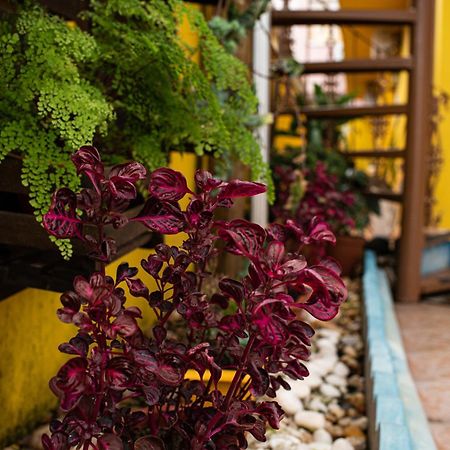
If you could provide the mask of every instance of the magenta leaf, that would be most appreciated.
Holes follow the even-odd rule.
[[[103,175],[104,168],[99,154],[96,148],[92,146],[82,146],[71,158],[76,168],[78,173],[95,173],[99,175]]]
[[[217,189],[225,183],[221,180],[213,177],[210,172],[201,170],[197,170],[195,174],[195,182],[197,187],[199,191],[208,193],[213,190]]]
[[[69,450],[70,447],[68,441],[67,436],[60,432],[54,432],[50,438],[46,433],[42,437],[42,445],[45,450]]]
[[[116,284],[118,284],[128,278],[131,278],[137,275],[138,271],[139,270],[135,267],[130,267],[128,263],[124,262],[118,266],[116,273]]]
[[[174,361],[170,358],[164,358],[158,361],[158,369],[156,375],[163,383],[171,386],[175,386],[180,383],[184,376],[185,371]]]
[[[153,372],[157,370],[158,366],[157,360],[153,354],[149,350],[141,349],[136,349],[131,352],[134,361],[138,364],[144,366],[147,371]]]
[[[165,202],[161,202],[157,199],[151,196],[147,201],[139,215],[131,220],[138,221],[150,229],[157,232],[167,234],[176,234],[183,230],[185,225],[184,216],[177,205]]]
[[[333,272],[338,276],[342,273],[342,269],[338,261],[331,257],[327,257],[327,258],[322,259],[319,264],[319,266],[324,267]]]
[[[298,360],[291,360],[291,361],[287,363],[283,369],[283,372],[291,378],[294,379],[303,379],[303,378],[308,376],[309,374],[308,369]]]
[[[114,200],[114,210],[121,210],[117,207],[117,203],[121,201],[121,200],[130,201],[136,198],[137,193],[136,188],[132,182],[120,177],[113,177],[109,179],[107,185],[109,190]]]
[[[254,364],[250,366],[249,373],[251,377],[251,390],[254,396],[259,397],[265,395],[270,385],[270,380],[268,372],[264,369],[258,367]]]
[[[92,384],[87,371],[87,360],[81,357],[77,357],[70,360],[62,366],[57,375],[50,381],[50,386],[57,395],[61,397],[61,408],[66,411],[72,409],[80,399],[82,395],[92,387]]]
[[[260,404],[257,409],[258,413],[262,415],[269,423],[272,428],[277,429],[279,428],[280,422],[284,414],[284,413],[280,406],[275,402],[267,402],[267,401]]]
[[[163,265],[163,261],[161,259],[158,255],[149,255],[149,257],[145,261],[144,258],[141,262],[141,265],[144,270],[148,273],[155,278],[157,278],[161,269]]]
[[[135,442],[134,447],[135,450],[165,450],[165,448],[164,444],[162,440],[155,436],[145,436],[140,438]]]
[[[126,282],[128,286],[130,293],[135,297],[139,297],[148,298],[149,294],[149,291],[147,287],[140,279],[136,279],[126,278]]]
[[[145,398],[145,401],[148,406],[152,406],[158,403],[159,400],[161,395],[161,391],[157,385],[156,384],[152,384],[144,387],[143,390]]]
[[[219,229],[219,234],[225,242],[227,242],[226,250],[231,253],[248,257],[248,258],[253,259],[257,256],[261,249],[265,236],[265,230],[258,225],[241,219],[237,219],[222,225]]]
[[[126,163],[114,166],[111,170],[109,174],[109,178],[111,179],[116,177],[121,178],[134,184],[136,181],[145,179],[146,175],[146,170],[142,164],[135,162],[129,162],[131,163]]]
[[[116,390],[123,390],[129,388],[131,385],[131,378],[134,372],[133,367],[130,363],[129,359],[124,357],[115,357],[110,360],[107,365],[106,370],[106,380],[110,388]]]
[[[219,283],[219,287],[224,294],[229,297],[233,298],[236,302],[241,303],[245,296],[245,290],[244,286],[241,282],[227,278],[223,278]]]
[[[77,200],[75,195],[70,189],[62,188],[57,191],[54,195],[52,201],[49,211],[43,216],[43,225],[48,233],[58,238],[70,238],[75,237],[82,238],[82,224],[81,220],[77,218],[76,213]]]
[[[161,168],[152,172],[150,176],[149,191],[152,196],[164,201],[177,201],[184,197],[186,193],[191,193],[190,189],[188,188],[186,180],[181,173],[168,168]]]
[[[59,350],[64,353],[78,355],[86,358],[89,349],[90,339],[84,336],[79,335],[70,339],[68,343],[64,343],[59,345]]]
[[[124,447],[122,441],[118,436],[111,433],[107,433],[100,437],[97,441],[99,449],[100,450],[123,450]]]
[[[225,186],[220,189],[218,196],[218,200],[226,199],[230,199],[242,197],[249,197],[257,195],[266,192],[266,186],[260,183],[243,181],[239,180],[234,180],[225,184]]]
[[[335,236],[327,223],[317,217],[314,217],[311,222],[308,232],[308,242],[306,243],[313,242],[327,242],[335,244],[336,240]]]
[[[285,250],[283,242],[277,241],[273,241],[268,244],[266,251],[267,260],[271,268],[277,269],[280,265],[282,263],[285,252]]]
[[[123,313],[117,317],[113,322],[111,326],[111,337],[115,337],[117,333],[123,337],[129,337],[133,335],[138,332],[139,328],[135,319],[135,318],[128,314]]]

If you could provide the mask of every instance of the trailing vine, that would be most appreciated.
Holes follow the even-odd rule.
[[[201,13],[186,7],[181,0],[154,0],[147,2],[136,0],[92,0],[88,10],[83,13],[90,25],[89,33],[75,27],[29,2],[1,20],[0,33],[0,87],[4,94],[0,100],[0,161],[12,152],[23,156],[22,181],[30,190],[30,201],[39,222],[48,207],[49,193],[63,184],[75,189],[80,181],[70,164],[69,154],[82,145],[95,143],[105,149],[105,157],[111,164],[134,158],[152,169],[165,165],[170,150],[194,151],[199,155],[210,153],[224,161],[238,159],[251,168],[252,178],[271,183],[269,171],[262,159],[258,143],[253,133],[252,119],[257,113],[257,100],[250,83],[245,65],[226,51],[213,34]],[[180,23],[186,19],[199,38],[199,48],[190,48],[179,35]],[[70,255],[70,243],[60,241],[58,245],[66,257]]]

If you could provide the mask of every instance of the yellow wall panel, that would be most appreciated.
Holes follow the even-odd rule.
[[[450,2],[447,0],[436,0],[435,47],[434,82],[436,88],[450,93],[450,65],[448,62],[448,57],[450,46],[450,29],[449,25],[450,17]],[[448,110],[443,113],[443,120],[439,126],[439,130],[442,149],[443,164],[436,188],[435,192],[437,203],[435,207],[435,212],[441,216],[441,221],[440,226],[444,228],[450,229],[450,185],[448,181],[450,177],[450,113]]]
[[[60,306],[60,293],[28,288],[0,302],[0,327],[2,334],[0,345],[0,448],[7,438],[11,439],[34,424],[46,420],[51,410],[56,407],[57,401],[48,386],[49,379],[54,376],[67,357],[58,351],[58,344],[67,341],[76,334],[76,327],[60,322],[56,315],[56,311]],[[126,261],[132,266],[140,267],[140,261],[148,256],[150,249],[136,249],[107,267],[107,274],[114,275],[120,262]],[[148,331],[154,319],[147,302],[143,299],[128,297],[127,305],[139,306],[144,316],[140,324],[144,331]],[[139,275],[151,290],[155,289],[154,280],[141,269]]]

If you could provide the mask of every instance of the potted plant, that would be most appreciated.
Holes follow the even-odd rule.
[[[107,177],[98,153],[93,147],[83,147],[72,158],[78,172],[89,177],[93,186],[76,193],[66,187],[56,191],[43,222],[48,232],[58,238],[80,238],[91,248],[91,256],[99,262],[99,270],[87,278],[75,277],[73,290],[62,294],[58,316],[63,322],[72,323],[79,329],[76,336],[60,346],[60,350],[72,356],[51,381],[50,386],[59,398],[64,417],[50,423],[51,435],[42,436],[46,450],[77,448],[90,449],[233,449],[246,448],[248,434],[265,441],[266,427],[278,428],[283,412],[278,404],[271,400],[280,386],[289,389],[288,379],[301,379],[309,374],[302,361],[308,358],[313,329],[296,315],[303,310],[324,321],[334,317],[347,294],[335,262],[327,259],[310,268],[301,253],[301,245],[334,238],[325,223],[318,223],[308,235],[292,222],[274,225],[266,229],[241,219],[225,222],[216,221],[213,216],[218,208],[230,208],[235,198],[253,196],[266,190],[262,184],[235,180],[227,183],[212,177],[208,172],[198,171],[195,178],[197,192],[190,191],[181,173],[165,168],[150,173],[149,197],[139,215],[127,219],[123,214],[136,193],[135,183],[145,176],[145,169],[138,162],[115,166]],[[105,265],[114,253],[114,242],[103,234],[107,223],[119,228],[130,222],[138,222],[152,230],[167,234],[184,231],[188,236],[179,248],[161,244],[140,266],[155,279],[157,288],[152,292],[138,277],[138,269],[122,263],[114,278],[105,275]],[[249,261],[248,273],[240,280],[225,278],[220,281],[214,294],[204,295],[203,285],[210,276],[208,261],[220,251],[232,253]],[[146,335],[136,322],[143,312],[127,305],[124,284],[131,295],[145,298],[156,317],[151,333]],[[176,313],[184,320],[188,336],[185,342],[175,341],[167,335],[168,321]],[[224,369],[235,369],[231,385],[225,394],[218,389]],[[286,253],[285,244],[290,235],[295,237],[299,248]],[[179,201],[187,195],[191,198],[185,210],[180,209]],[[96,226],[97,234],[85,234],[87,224]],[[198,379],[187,378],[188,369],[197,372]]]
[[[277,195],[277,198],[271,210],[273,217],[280,221],[295,220],[300,226],[306,227],[315,215],[328,223],[336,236],[336,243],[312,250],[312,257],[317,257],[318,252],[335,257],[341,263],[343,274],[350,275],[361,265],[365,242],[363,232],[369,220],[369,212],[378,212],[378,202],[364,196],[369,187],[369,178],[365,173],[355,168],[353,163],[339,152],[344,140],[340,127],[348,119],[306,120],[306,140],[303,147],[289,147],[281,151],[274,149],[272,159],[272,167]],[[341,95],[334,99],[329,94],[325,93],[319,85],[315,85],[313,104],[319,106],[325,106],[333,104],[344,106],[353,98],[352,94]],[[297,129],[298,124],[294,118],[291,129]],[[299,98],[299,105],[305,104],[305,99]]]
[[[56,187],[66,185],[76,190],[80,182],[70,162],[70,154],[81,145],[96,143],[105,148],[105,163],[112,164],[134,159],[154,168],[166,165],[169,150],[194,151],[199,155],[210,152],[223,162],[237,158],[250,167],[253,179],[269,180],[268,170],[262,159],[257,142],[252,132],[252,116],[257,112],[257,101],[250,84],[246,67],[226,51],[213,35],[201,13],[187,9],[181,0],[156,0],[148,3],[137,0],[115,0],[107,2],[92,0],[84,14],[86,30],[78,28],[31,2],[17,2],[17,11],[2,16],[0,31],[0,66],[2,70],[0,85],[4,94],[0,100],[0,167],[7,173],[11,167],[6,156],[12,154],[22,161],[21,179],[28,192],[30,204],[39,223],[48,207],[49,195]],[[183,42],[179,34],[180,22],[188,18],[192,30],[199,35],[199,48],[193,49]],[[66,256],[71,255],[68,241],[59,240],[58,245]],[[193,60],[196,55],[201,55],[201,65]]]

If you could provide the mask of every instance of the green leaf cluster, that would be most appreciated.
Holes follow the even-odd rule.
[[[83,74],[83,67],[98,60],[99,55],[98,46],[93,38],[79,29],[72,29],[63,21],[47,14],[40,8],[32,6],[24,9],[10,20],[2,20],[0,30],[0,89],[2,93],[0,100],[0,161],[13,151],[23,156],[22,182],[29,187],[31,204],[39,221],[48,207],[51,193],[55,187],[67,185],[75,189],[79,183],[68,155],[79,146],[93,141],[94,135],[106,132],[108,124],[114,117],[112,108],[99,89],[90,83]],[[66,257],[71,252],[68,242],[59,242],[59,246]]]
[[[263,161],[251,122],[257,111],[257,100],[250,83],[245,65],[226,51],[214,35],[200,12],[186,7],[181,0],[92,0],[83,15],[89,25],[88,32],[75,27],[31,2],[25,3],[16,13],[1,17],[0,25],[0,88],[3,94],[0,99],[0,161],[10,152],[23,156],[22,182],[30,188],[30,200],[39,221],[48,207],[51,192],[62,184],[75,189],[79,183],[68,156],[79,146],[92,143],[102,149],[106,159],[113,163],[133,158],[143,163],[151,169],[165,165],[170,150],[194,151],[199,155],[210,153],[224,161],[238,159],[251,168],[252,178],[270,182],[269,170]],[[199,48],[190,48],[179,35],[180,24],[187,19],[191,30],[199,36]],[[67,255],[70,251],[69,245],[63,242],[58,245]]]

